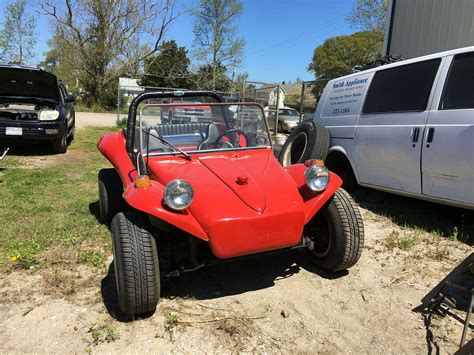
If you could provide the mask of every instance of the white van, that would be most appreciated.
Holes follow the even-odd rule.
[[[330,135],[330,144],[326,164],[344,180],[344,186],[349,190],[358,184],[380,190],[474,210],[474,47],[467,47],[399,62],[367,70],[329,81],[318,103],[314,121],[326,126]]]

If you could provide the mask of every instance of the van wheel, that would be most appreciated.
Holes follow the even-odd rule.
[[[325,160],[328,152],[329,142],[329,135],[327,129],[323,126],[312,121],[304,121],[294,128],[283,146],[278,158],[281,165],[285,167],[291,165],[304,162],[309,159],[318,159]]]
[[[114,217],[118,212],[123,211],[125,203],[122,196],[123,190],[122,182],[116,170],[112,168],[100,169],[98,176],[99,200],[100,220],[109,226]]]
[[[305,241],[308,247],[307,249],[313,262],[323,269],[333,272],[347,269],[356,264],[361,255],[364,243],[364,230],[363,221],[357,206],[353,200],[347,192],[341,188],[336,191],[333,197],[317,214],[305,227],[304,234]]]
[[[118,299],[120,308],[126,315],[133,316],[145,315],[155,311],[160,295],[160,275],[158,254],[155,239],[148,230],[148,224],[145,216],[137,211],[129,211],[125,213],[118,213],[112,221],[113,253]]]
[[[342,153],[336,152],[331,152],[327,158],[326,162],[326,167],[331,171],[338,175],[343,181],[342,188],[348,192],[352,192],[356,191],[360,187],[357,182],[354,172],[351,165],[347,159]]]

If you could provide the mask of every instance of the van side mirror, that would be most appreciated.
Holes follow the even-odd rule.
[[[67,103],[71,103],[75,102],[75,96],[73,94],[69,94],[65,97],[64,102]]]

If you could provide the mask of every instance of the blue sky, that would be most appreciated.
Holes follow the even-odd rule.
[[[244,65],[238,72],[248,72],[249,80],[273,82],[289,81],[300,77],[306,80],[313,80],[313,75],[305,70],[311,60],[314,48],[323,43],[325,39],[333,36],[349,34],[355,32],[348,25],[345,19],[350,10],[355,4],[356,0],[243,0],[244,10],[242,15],[236,23],[240,37],[246,40],[244,56]],[[182,15],[173,24],[167,35],[167,39],[175,39],[179,45],[191,50],[193,41],[192,24],[193,18],[189,15]],[[38,45],[37,43],[38,60],[42,58],[42,54],[47,48],[47,41],[51,35],[49,19],[42,15],[35,13],[37,21]],[[181,6],[190,6],[197,3],[197,0],[180,0]],[[0,9],[4,7],[8,0],[0,0]]]

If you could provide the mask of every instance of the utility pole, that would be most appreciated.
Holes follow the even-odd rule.
[[[300,108],[299,123],[301,123],[302,119],[304,106],[305,90],[305,81],[303,81],[302,84],[301,95],[300,104]]]

